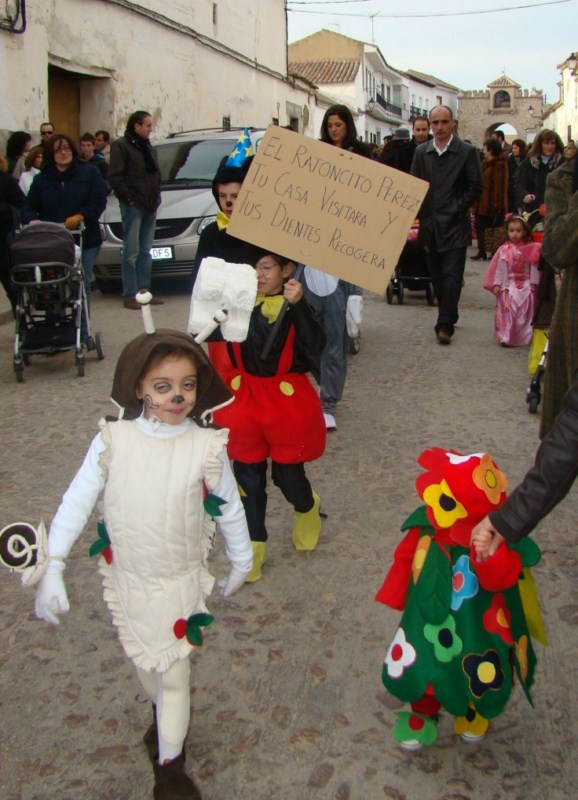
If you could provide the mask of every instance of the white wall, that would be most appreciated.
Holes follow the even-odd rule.
[[[213,3],[208,0],[185,0],[166,2],[162,0],[138,0],[145,13],[138,14],[128,8],[128,0],[27,0],[27,31],[21,35],[0,32],[0,129],[38,131],[40,123],[48,117],[48,64],[100,80],[84,80],[81,85],[80,130],[93,130],[102,126],[116,135],[122,132],[127,116],[139,107],[152,112],[157,136],[184,129],[220,126],[223,116],[230,116],[232,125],[266,126],[276,116],[282,125],[288,123],[287,102],[301,109],[307,104],[313,112],[313,101],[309,94],[286,80],[286,20],[283,0],[217,0],[217,24],[213,25]],[[147,11],[169,17],[183,29],[177,30],[144,15]],[[213,40],[201,42],[190,31]]]

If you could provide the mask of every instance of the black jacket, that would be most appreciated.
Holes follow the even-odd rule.
[[[18,223],[22,207],[25,199],[16,179],[9,173],[0,172],[0,270],[3,275],[8,275],[9,253],[9,247],[8,236],[14,230]]]
[[[504,504],[496,511],[489,514],[489,518],[494,526],[505,539],[513,543],[528,535],[540,521],[565,497],[578,475],[578,372],[573,383],[564,398],[564,406],[549,433],[543,440],[536,454],[535,464]]]
[[[240,345],[244,370],[250,374],[265,378],[276,376],[291,326],[295,327],[295,337],[293,345],[293,357],[288,372],[305,373],[311,371],[313,365],[320,356],[325,346],[325,337],[321,327],[314,318],[304,297],[298,302],[288,307],[268,356],[264,361],[262,353],[268,341],[273,325],[263,314],[259,305],[254,308],[251,316],[247,338]],[[219,328],[208,340],[211,341],[223,341]],[[227,343],[229,356],[234,365],[235,359],[231,344]]]
[[[34,219],[62,223],[69,217],[78,214],[83,214],[86,229],[83,235],[83,246],[90,248],[100,246],[101,239],[98,221],[106,206],[107,187],[97,168],[92,165],[76,161],[64,172],[60,172],[54,167],[42,172],[35,177],[24,203],[22,222],[27,223]]]
[[[160,183],[160,170],[152,171],[147,171],[143,152],[133,139],[126,134],[112,142],[107,176],[108,182],[113,192],[120,202],[130,205],[134,205],[143,212],[155,212],[161,202]],[[158,168],[157,153],[149,143],[151,157]]]
[[[564,162],[564,158],[557,152],[546,164],[537,156],[525,159],[519,167],[516,185],[516,199],[517,207],[523,211],[530,213],[539,210],[540,205],[544,203],[546,182],[548,175],[555,169]],[[536,199],[529,203],[524,203],[523,198],[529,194],[534,194]],[[529,222],[532,226],[541,220],[536,213]]]
[[[441,252],[468,246],[471,241],[471,222],[470,209],[482,192],[483,182],[480,159],[474,147],[462,141],[454,135],[448,148],[440,157],[435,149],[433,139],[416,147],[410,174],[429,182],[429,188],[419,212],[420,227],[418,243],[423,247]]]

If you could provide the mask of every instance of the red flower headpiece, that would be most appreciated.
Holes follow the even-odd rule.
[[[454,541],[463,546],[468,546],[472,528],[490,511],[500,506],[506,499],[507,480],[488,454],[481,453],[466,455],[453,451],[446,451],[438,447],[425,450],[418,459],[418,463],[428,471],[416,478],[416,487],[419,495],[425,503],[427,516],[434,528],[447,530]]]

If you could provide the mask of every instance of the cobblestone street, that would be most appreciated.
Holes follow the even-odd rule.
[[[387,305],[381,297],[366,292],[361,351],[351,358],[345,396],[337,411],[337,432],[328,436],[326,455],[307,469],[328,517],[316,552],[296,553],[291,542],[292,511],[271,485],[269,560],[262,579],[228,600],[214,596],[209,604],[215,620],[193,662],[191,691],[192,717],[186,748],[188,769],[202,788],[204,800],[548,800],[574,799],[578,780],[577,736],[578,576],[576,553],[576,487],[534,534],[544,558],[535,571],[550,647],[536,645],[538,664],[532,709],[519,689],[482,743],[468,745],[454,735],[451,716],[442,714],[437,744],[412,755],[402,752],[391,736],[398,702],[381,687],[381,665],[400,615],[373,600],[390,564],[403,521],[420,502],[413,484],[421,469],[415,461],[425,447],[435,445],[465,452],[489,451],[514,487],[531,463],[537,446],[538,417],[526,412],[527,350],[502,348],[492,342],[493,298],[481,288],[484,266],[468,260],[457,331],[450,347],[439,347],[433,333],[436,309],[427,305],[424,292],[407,292],[405,305]],[[130,664],[123,653],[104,604],[95,562],[87,556],[96,531],[92,525],[75,545],[65,575],[72,609],[57,628],[34,618],[33,594],[5,569],[0,574],[1,800],[147,800],[152,797],[153,776],[141,738],[149,723],[150,708]],[[0,327],[1,468],[0,527],[18,520],[49,523],[104,414],[115,413],[108,399],[115,363],[123,344],[142,331],[141,315],[123,309],[119,297],[93,293],[93,327],[103,332],[106,359],[88,353],[85,378],[77,378],[73,353],[34,359],[17,385],[12,368],[13,327],[7,320]],[[186,290],[164,285],[159,292],[166,305],[153,308],[157,326],[186,328],[189,300]],[[219,537],[212,559],[212,574],[222,578],[228,567]]]

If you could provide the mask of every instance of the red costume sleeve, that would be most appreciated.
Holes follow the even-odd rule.
[[[394,554],[394,561],[386,576],[382,586],[375,596],[375,600],[398,610],[402,610],[405,605],[415,551],[419,540],[420,528],[416,527],[409,530],[406,535],[397,547]]]
[[[501,544],[493,556],[482,562],[476,560],[474,547],[470,548],[470,557],[472,566],[483,588],[489,591],[500,591],[515,586],[522,572],[523,567],[519,553],[508,548],[505,544]]]

